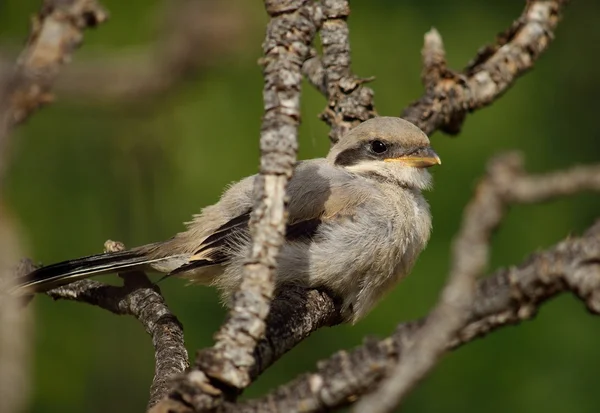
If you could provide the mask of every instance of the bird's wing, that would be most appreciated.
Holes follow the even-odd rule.
[[[331,220],[341,216],[349,215],[356,205],[363,202],[369,195],[371,188],[357,184],[351,175],[322,161],[299,162],[288,188],[289,201],[288,210],[289,216],[286,228],[286,241],[308,241],[314,238],[324,220]],[[203,241],[191,255],[188,263],[176,269],[172,274],[183,272],[196,268],[227,263],[230,259],[232,254],[243,240],[249,238],[249,224],[251,209],[235,216],[217,228],[208,236]]]
[[[223,264],[229,261],[231,253],[240,239],[248,238],[249,234],[248,226],[251,211],[247,212],[232,219],[220,227],[205,240],[200,247],[189,259],[188,263],[174,270],[171,274],[175,274],[197,268],[206,266]],[[286,226],[286,240],[291,241],[308,240],[312,239],[317,232],[319,226],[322,222],[320,218],[302,220]]]

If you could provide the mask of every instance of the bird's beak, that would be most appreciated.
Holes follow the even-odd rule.
[[[406,165],[417,168],[425,168],[441,164],[441,160],[431,147],[424,147],[408,155],[404,155],[399,157],[393,158],[388,158],[384,160],[387,162],[401,162]]]

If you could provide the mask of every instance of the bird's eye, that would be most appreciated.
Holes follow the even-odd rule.
[[[384,153],[387,149],[387,145],[383,142],[379,140],[375,140],[370,143],[370,147],[373,152],[377,154],[379,154]]]

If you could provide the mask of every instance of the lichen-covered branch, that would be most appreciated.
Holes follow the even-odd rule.
[[[320,327],[337,325],[342,322],[342,318],[339,306],[327,293],[315,290],[307,290],[300,286],[289,286],[275,297],[271,305],[271,310],[267,319],[267,325],[265,335],[257,344],[254,354],[255,363],[250,373],[252,380],[256,378],[279,358]]]
[[[252,242],[251,252],[244,266],[244,274],[240,288],[235,294],[227,320],[215,335],[216,344],[212,347],[198,352],[195,369],[182,379],[163,406],[157,406],[157,411],[170,403],[170,411],[184,411],[190,407],[199,410],[210,408],[219,403],[224,395],[219,389],[231,389],[229,397],[233,397],[238,390],[246,387],[251,381],[250,372],[255,363],[254,353],[258,343],[264,336],[266,328],[266,320],[274,290],[274,280],[277,256],[284,239],[287,218],[285,194],[296,160],[298,126],[300,122],[300,93],[302,77],[301,66],[307,57],[321,17],[319,8],[310,0],[293,0],[285,1],[265,0],[265,7],[271,19],[268,23],[261,62],[263,67],[264,85],[263,93],[264,109],[260,143],[261,151],[260,173],[255,185],[255,202],[250,223]],[[180,407],[172,407],[175,402]]]
[[[304,73],[317,84],[320,90],[325,90],[328,101],[327,107],[320,116],[331,128],[329,136],[332,143],[336,142],[353,127],[370,118],[377,116],[373,101],[373,90],[363,84],[373,79],[358,78],[351,72],[351,64],[349,34],[347,19],[350,13],[350,8],[347,0],[320,0],[324,18],[320,31],[320,35],[323,48],[323,55],[321,59],[324,81],[318,82],[320,67],[318,58],[314,57],[305,64]]]
[[[184,372],[189,366],[188,355],[184,344],[183,327],[176,317],[167,306],[158,286],[152,283],[142,271],[134,271],[120,274],[124,281],[124,287],[107,285],[93,280],[83,280],[48,291],[46,294],[56,300],[65,300],[78,301],[97,306],[118,315],[132,315],[143,325],[146,331],[152,338],[152,342],[155,349],[155,373],[150,392],[149,408],[166,394],[171,384],[170,379],[175,375]],[[107,252],[119,251],[125,248],[122,243],[107,241],[104,246]]]
[[[426,319],[400,325],[393,337],[377,342],[370,342],[350,353],[342,352],[319,364],[317,373],[307,374],[284,386],[264,398],[237,405],[228,405],[222,410],[229,412],[265,412],[288,411],[318,412],[331,410],[350,403],[371,390],[387,376],[399,382],[373,397],[366,397],[357,404],[357,410],[373,412],[389,411],[399,403],[404,395],[433,367],[441,354],[449,349],[465,344],[502,326],[514,324],[532,317],[543,303],[558,294],[569,291],[577,295],[591,312],[600,314],[600,221],[590,228],[582,238],[569,239],[546,251],[534,254],[519,267],[501,270],[479,282],[473,290],[469,284],[482,272],[487,261],[491,233],[501,221],[509,204],[539,202],[583,191],[600,191],[600,166],[577,167],[565,171],[535,176],[526,175],[523,171],[520,156],[513,154],[495,158],[490,162],[487,175],[477,187],[474,198],[466,209],[463,225],[454,245],[450,285],[453,290],[445,289],[441,303]],[[436,312],[443,308],[454,313],[450,320],[442,318]],[[462,287],[452,282],[458,277],[464,283]],[[390,363],[397,364],[398,370],[392,369],[390,374]],[[445,306],[458,303],[458,308]]]
[[[227,385],[240,389],[250,384],[249,370],[254,363],[252,356],[257,341],[264,335],[266,319],[273,294],[276,258],[284,239],[286,219],[285,193],[296,159],[298,126],[300,122],[301,63],[305,60],[316,31],[314,14],[317,10],[311,2],[303,1],[288,2],[283,5],[276,1],[265,1],[267,11],[272,18],[267,28],[267,33],[263,48],[264,55],[262,62],[265,85],[263,91],[265,112],[263,118],[260,143],[261,151],[260,171],[255,188],[256,197],[250,224],[250,232],[253,239],[250,256],[244,267],[244,276],[239,291],[234,295],[232,309],[225,324],[215,336],[217,343],[211,351],[202,353],[197,365],[209,375]]]
[[[568,0],[530,0],[522,14],[507,31],[499,35],[495,44],[482,48],[474,59],[461,74],[446,69],[442,40],[438,32],[433,30],[426,34],[423,55],[424,64],[423,77],[426,90],[424,95],[404,110],[401,116],[418,126],[428,135],[439,129],[450,134],[457,134],[460,130],[467,113],[489,105],[513,85],[516,79],[532,67],[534,63],[548,47],[554,36],[554,31],[560,19],[561,13]]]
[[[314,87],[325,96],[328,94],[326,81],[326,77],[325,70],[323,66],[321,58],[318,53],[315,49],[310,49],[309,56],[302,66],[302,72],[303,74],[309,82]]]

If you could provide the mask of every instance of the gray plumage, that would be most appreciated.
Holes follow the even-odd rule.
[[[421,192],[431,187],[431,177],[425,168],[441,162],[431,149],[427,136],[414,125],[399,118],[380,117],[364,122],[352,130],[330,150],[327,158],[298,162],[288,186],[289,216],[285,242],[278,258],[276,287],[281,289],[293,282],[307,287],[326,288],[342,300],[342,312],[347,321],[355,322],[366,314],[383,294],[409,273],[418,256],[428,241],[431,229],[431,218],[428,205]],[[248,222],[253,203],[254,175],[231,185],[216,204],[206,207],[187,224],[187,229],[166,241],[147,245],[123,252],[103,254],[59,263],[35,271],[15,291],[21,293],[40,292],[90,276],[136,268],[150,269],[183,277],[194,283],[215,285],[222,291],[226,301],[241,281],[244,260],[250,248]]]

